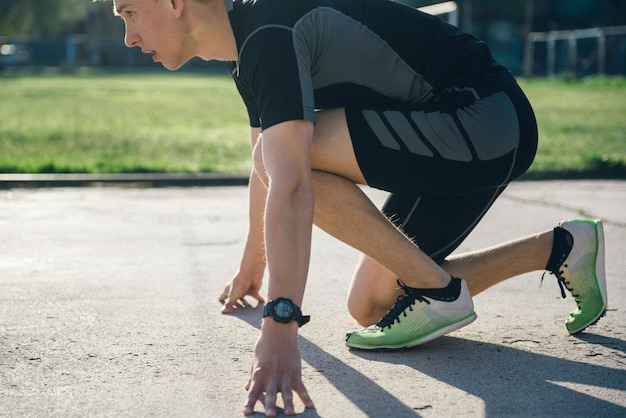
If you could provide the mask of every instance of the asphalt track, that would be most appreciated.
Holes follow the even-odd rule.
[[[246,187],[111,187],[17,188],[6,185],[0,192],[0,417],[240,417],[254,341],[258,336],[261,308],[247,306],[230,315],[221,315],[217,297],[238,266],[246,228]],[[602,320],[578,336],[567,336],[563,321],[575,306],[573,298],[561,299],[555,277],[547,276],[540,288],[541,271],[511,279],[476,296],[477,322],[429,344],[399,353],[373,353],[348,350],[343,343],[344,333],[357,327],[345,308],[345,294],[358,253],[315,229],[310,276],[303,309],[313,320],[300,330],[304,381],[318,408],[306,411],[297,403],[301,417],[537,417],[626,417],[626,181],[548,181],[513,183],[458,251],[472,250],[552,227],[562,219],[586,217],[604,219],[609,310]],[[371,192],[374,201],[381,202],[383,193]]]

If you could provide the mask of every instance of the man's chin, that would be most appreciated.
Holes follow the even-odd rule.
[[[186,62],[187,61],[180,63],[160,62],[163,67],[170,71],[176,71],[180,69]]]

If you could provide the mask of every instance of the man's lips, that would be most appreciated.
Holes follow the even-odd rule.
[[[150,50],[143,50],[141,51],[145,54],[151,54],[152,56],[153,61],[155,62],[157,61],[156,56],[156,51]]]

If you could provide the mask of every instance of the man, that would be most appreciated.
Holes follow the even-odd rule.
[[[171,0],[115,0],[115,11],[126,21],[126,46],[136,46],[173,71],[193,57],[232,61],[233,78],[249,112],[254,165],[250,180],[250,226],[240,269],[220,297],[226,314],[247,294],[263,302],[259,291],[266,266],[269,274],[267,295],[260,335],[255,348],[244,413],[250,415],[263,395],[266,416],[275,416],[277,395],[281,392],[287,416],[294,414],[293,390],[308,409],[315,406],[301,380],[301,363],[297,343],[297,329],[309,320],[300,310],[308,271],[312,222],[364,253],[352,281],[348,302],[350,313],[365,328],[347,335],[346,345],[363,349],[404,348],[427,342],[472,322],[475,317],[471,296],[505,279],[530,271],[548,269],[570,290],[579,305],[566,322],[569,333],[579,332],[599,318],[606,308],[603,235],[601,221],[566,221],[553,229],[470,254],[449,256],[475,226],[509,182],[526,171],[535,156],[537,133],[532,108],[508,71],[494,62],[485,44],[432,16],[386,0]],[[367,185],[392,192],[381,213],[356,185]]]

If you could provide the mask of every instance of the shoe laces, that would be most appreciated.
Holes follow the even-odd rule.
[[[430,301],[420,294],[416,289],[408,287],[402,280],[398,279],[397,282],[399,286],[398,290],[403,290],[405,294],[398,296],[398,297],[396,302],[383,318],[376,324],[380,328],[390,327],[397,321],[399,324],[401,316],[407,317],[407,307],[409,312],[413,311],[413,306],[416,301],[423,302],[430,304]]]
[[[578,297],[579,295],[574,293],[573,288],[569,286],[570,282],[566,280],[563,276],[564,272],[563,267],[567,268],[569,266],[566,264],[561,264],[560,263],[561,267],[558,272],[556,271],[546,271],[542,274],[540,288],[543,283],[544,278],[547,273],[551,274],[555,276],[560,289],[562,298],[566,298],[566,294],[565,289],[569,290],[572,295],[578,304],[579,302]]]

